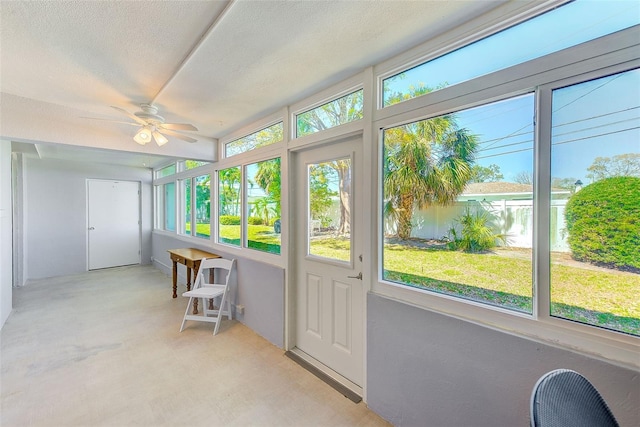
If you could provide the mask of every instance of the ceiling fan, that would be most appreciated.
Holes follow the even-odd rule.
[[[141,145],[145,145],[153,139],[159,147],[165,144],[169,141],[164,134],[177,138],[190,143],[197,142],[197,139],[184,135],[178,132],[185,131],[199,131],[196,127],[190,124],[174,123],[165,123],[165,119],[159,115],[157,107],[146,103],[142,103],[140,112],[131,113],[120,107],[113,106],[111,107],[131,118],[135,122],[125,122],[116,120],[104,119],[97,119],[118,123],[122,123],[136,126],[140,126],[140,128],[134,137],[134,141]]]

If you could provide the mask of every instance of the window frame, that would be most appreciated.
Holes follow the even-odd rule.
[[[219,141],[219,161],[215,163],[212,173],[211,189],[215,188],[215,195],[211,201],[211,223],[211,243],[214,247],[226,252],[271,264],[284,267],[287,263],[288,256],[287,245],[288,234],[287,221],[282,221],[280,254],[275,254],[251,248],[245,245],[247,240],[246,214],[247,210],[246,181],[245,169],[248,165],[280,157],[281,166],[281,218],[288,216],[287,177],[288,164],[287,145],[289,138],[289,122],[288,109],[284,109],[248,126],[228,135]],[[239,247],[219,241],[219,171],[234,167],[240,167],[242,196],[241,205],[241,243]],[[282,141],[260,147],[228,157],[224,157],[226,144],[269,127],[280,122],[283,124],[283,137]]]
[[[552,342],[604,360],[614,361],[627,366],[639,367],[640,338],[627,334],[550,316],[550,278],[549,230],[551,173],[551,93],[555,89],[640,67],[638,33],[640,29],[639,25],[570,48],[529,61],[398,104],[375,110],[372,131],[377,138],[376,161],[373,174],[378,187],[376,210],[376,246],[377,254],[373,274],[372,292],[416,306],[449,315],[454,317],[546,343]],[[536,95],[536,121],[534,149],[534,225],[533,264],[534,290],[532,315],[386,281],[382,278],[383,266],[382,262],[383,240],[381,234],[384,219],[380,211],[383,201],[382,182],[383,130],[392,127],[505,99],[534,91]],[[381,79],[378,74],[377,103],[382,103]],[[612,52],[611,46],[620,46]]]
[[[212,175],[213,163],[208,162],[202,165],[189,169],[185,168],[185,160],[178,160],[173,163],[176,167],[176,173],[162,177],[158,177],[158,171],[172,165],[166,164],[154,170],[153,174],[154,178],[152,184],[154,188],[154,199],[153,203],[156,208],[154,210],[153,233],[162,233],[197,244],[207,243],[211,241],[211,235],[209,239],[195,236],[195,204],[195,178],[205,175]],[[176,230],[167,230],[165,227],[164,209],[166,209],[167,203],[164,196],[164,185],[172,182],[175,186],[175,208]],[[185,200],[184,187],[183,183],[186,179],[191,181],[191,211],[192,229],[190,234],[185,234],[185,215],[186,209],[183,203]],[[158,188],[162,188],[162,201],[158,200],[160,196]],[[159,209],[161,206],[163,210],[160,213]]]

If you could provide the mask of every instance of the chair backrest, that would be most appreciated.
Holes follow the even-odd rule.
[[[204,284],[209,284],[207,281],[209,275],[205,275],[205,271],[212,269],[221,269],[226,270],[223,281],[220,276],[216,274],[216,283],[219,284],[228,286],[235,261],[235,259],[230,260],[221,258],[206,258],[201,261],[197,276],[194,283],[194,290]]]
[[[539,379],[533,389],[530,405],[531,427],[570,427],[609,426],[618,427],[618,424],[611,411],[598,391],[585,377],[574,371],[566,369],[558,369],[547,373]]]

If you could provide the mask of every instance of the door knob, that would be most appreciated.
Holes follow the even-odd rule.
[[[355,278],[361,280],[362,280],[362,272],[359,272],[357,276],[346,276],[349,278]]]
[[[89,227],[89,230],[95,230],[95,227]]]

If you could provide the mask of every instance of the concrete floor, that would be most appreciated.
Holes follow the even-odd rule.
[[[223,321],[218,335],[212,336],[213,324],[189,322],[184,332],[178,333],[187,298],[171,299],[170,278],[151,266],[133,266],[96,271],[78,275],[33,281],[23,288],[14,289],[14,308],[1,333],[0,426],[148,426],[389,426],[362,403],[354,404],[285,356],[284,352],[236,321]]]

